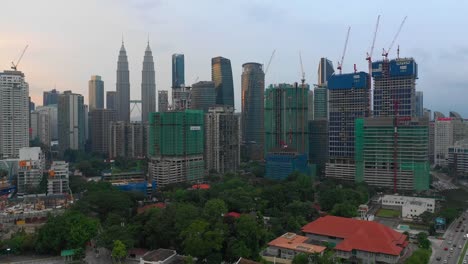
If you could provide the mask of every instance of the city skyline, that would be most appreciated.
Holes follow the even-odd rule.
[[[347,26],[351,25],[351,34],[343,72],[351,72],[355,62],[359,70],[368,71],[364,53],[369,49],[377,15],[381,14],[381,21],[374,52],[374,59],[380,59],[381,50],[388,47],[403,17],[408,14],[408,19],[395,45],[400,46],[400,56],[413,56],[420,66],[420,78],[417,82],[418,89],[424,92],[425,108],[446,113],[453,110],[467,116],[468,110],[464,110],[463,89],[468,83],[468,78],[461,72],[457,70],[468,58],[463,38],[458,32],[462,32],[464,6],[468,8],[468,3],[456,3],[457,8],[453,9],[454,1],[440,3],[426,3],[423,11],[418,3],[399,1],[390,6],[368,1],[359,4],[368,6],[365,10],[356,8],[354,3],[344,4],[334,1],[328,4],[326,8],[319,3],[296,2],[292,4],[253,2],[242,1],[234,3],[208,1],[204,3],[148,1],[139,0],[131,2],[118,1],[111,5],[109,0],[96,3],[97,8],[86,12],[86,19],[76,15],[77,11],[86,9],[86,1],[69,5],[56,0],[54,10],[48,10],[39,3],[28,1],[28,9],[23,9],[25,18],[20,22],[13,12],[0,18],[2,22],[10,21],[11,27],[0,29],[0,33],[7,37],[0,44],[0,63],[5,70],[10,66],[10,62],[16,60],[25,45],[30,45],[19,67],[26,75],[31,85],[31,97],[38,106],[41,102],[43,90],[50,90],[55,86],[59,91],[70,90],[84,95],[86,103],[88,99],[86,85],[87,79],[94,74],[101,75],[109,92],[115,84],[115,60],[123,33],[129,58],[131,93],[131,99],[140,99],[141,69],[141,55],[146,45],[148,33],[158,69],[156,84],[160,89],[169,90],[171,83],[171,54],[180,52],[185,54],[186,82],[191,85],[196,78],[208,80],[210,75],[210,58],[217,56],[229,58],[232,63],[236,112],[240,110],[240,77],[243,63],[252,61],[267,64],[273,50],[277,50],[267,75],[265,84],[300,81],[299,49],[302,53],[307,82],[313,85],[316,81],[316,65],[321,57],[327,57],[336,65],[342,51]],[[300,34],[304,41],[286,45],[274,41],[279,35],[283,38],[296,37]],[[208,41],[195,42],[182,40],[195,38],[205,40],[216,34],[219,40],[215,44]],[[14,2],[6,2],[5,9],[17,10],[21,5]],[[203,14],[215,9],[219,10],[210,19],[204,18]],[[223,25],[213,25],[212,20],[227,17]],[[241,40],[254,36],[262,41],[245,43]],[[348,8],[359,12],[359,16],[349,16]],[[320,16],[307,15],[317,9],[321,10]],[[429,28],[428,34],[420,34],[420,27]],[[327,41],[322,42],[315,40],[321,35],[325,36]],[[180,12],[179,16],[172,16],[170,10]],[[100,10],[105,8],[107,12],[103,19]],[[98,19],[96,27],[90,27],[90,23]],[[224,30],[230,27],[234,29],[229,35]],[[395,46],[389,58],[395,58]],[[189,30],[185,25],[190,25],[198,30]],[[401,4],[405,4],[405,13],[401,12]],[[87,20],[81,26],[75,22]],[[37,17],[36,11],[41,10],[41,16]],[[452,25],[447,32],[447,24]],[[451,16],[444,15],[450,12]]]

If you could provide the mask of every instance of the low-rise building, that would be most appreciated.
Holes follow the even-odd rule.
[[[45,166],[45,156],[40,147],[25,147],[20,149],[19,150],[18,175],[17,178],[17,192],[19,196],[32,193],[37,193],[37,189],[42,179]]]
[[[335,257],[355,263],[371,264],[372,263],[397,263],[406,251],[408,245],[407,236],[377,222],[360,220],[333,216],[324,216],[304,226],[302,230],[312,244],[319,244],[332,246],[335,253]]]
[[[317,254],[322,255],[326,248],[327,247],[307,243],[308,239],[307,237],[295,234],[296,233],[286,233],[281,236],[275,239],[268,243],[268,247],[262,252],[262,256],[265,260],[273,262],[278,263],[290,264],[296,255],[301,253],[310,254]]]
[[[174,250],[166,249],[159,248],[159,249],[148,252],[140,258],[140,264],[181,264],[185,263],[184,258],[183,256],[176,254],[178,253]]]
[[[433,213],[435,212],[435,199],[431,198],[415,197],[410,196],[390,195],[384,195],[381,199],[381,203],[383,208],[387,208],[396,209],[401,211],[401,217],[408,219],[412,219],[417,217],[421,214],[426,211]]]
[[[63,161],[54,161],[51,166],[49,173],[47,184],[47,191],[48,195],[61,194],[65,194],[69,192],[69,166],[67,162]]]

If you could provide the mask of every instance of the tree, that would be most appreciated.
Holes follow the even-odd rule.
[[[420,248],[425,249],[430,249],[431,247],[431,243],[428,239],[428,235],[424,232],[419,232],[417,236],[418,243]]]
[[[292,263],[293,264],[308,264],[309,262],[308,257],[309,256],[303,253],[300,253],[298,254],[293,258]]]
[[[203,220],[195,220],[180,234],[183,239],[182,246],[185,254],[197,257],[200,259],[204,259],[209,255],[215,252],[219,252],[222,248],[223,242],[224,242],[223,231],[217,228],[212,230],[209,223]]]
[[[344,203],[335,204],[331,212],[332,215],[350,218],[351,217],[353,217],[357,215],[357,208],[356,208],[351,204],[346,202],[342,202]]]
[[[127,252],[125,244],[123,243],[119,240],[115,240],[114,242],[114,246],[112,250],[112,257],[118,261],[118,263],[121,263],[121,260],[127,256]]]
[[[405,264],[414,264],[429,263],[430,258],[431,254],[431,251],[427,249],[419,249],[415,251],[414,251],[412,255],[406,260]]]
[[[227,209],[226,205],[224,201],[220,199],[212,199],[208,201],[205,204],[203,212],[206,219],[212,224],[217,222],[221,220],[223,215],[227,213]]]
[[[423,212],[423,213],[419,215],[420,220],[421,218],[422,223],[426,225],[430,225],[433,221],[435,216],[434,214],[428,211],[427,211]]]

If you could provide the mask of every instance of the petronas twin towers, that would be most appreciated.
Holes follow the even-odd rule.
[[[156,95],[155,72],[153,56],[148,41],[144,56],[142,73],[141,96],[141,103],[142,107],[141,111],[142,115],[142,122],[147,122],[149,118],[149,113],[156,111]],[[122,45],[119,54],[117,66],[117,75],[116,90],[117,94],[116,107],[119,121],[130,122],[130,89],[129,72],[128,61],[124,44],[122,40]]]

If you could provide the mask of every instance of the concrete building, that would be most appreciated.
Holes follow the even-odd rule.
[[[89,101],[88,106],[89,104],[89,109],[90,111],[96,109],[104,109],[104,83],[101,78],[101,76],[96,75],[92,75],[88,83],[89,89],[88,97]]]
[[[128,61],[126,51],[122,40],[122,45],[120,50],[117,64],[116,91],[117,95],[116,107],[118,115],[118,120],[121,121],[130,122],[130,85]]]
[[[372,63],[372,76],[374,81],[373,100],[373,115],[378,117],[381,116],[394,116],[396,112],[398,116],[403,117],[416,116],[416,80],[418,77],[418,66],[413,58],[397,58],[397,59],[378,61]]]
[[[318,80],[317,85],[321,87],[326,87],[328,82],[328,79],[333,75],[334,71],[333,63],[329,60],[326,58],[321,58],[319,64],[318,68],[318,72],[317,77],[318,75]]]
[[[261,253],[263,259],[269,262],[274,263],[291,263],[295,256],[299,254],[314,255],[323,255],[327,247],[315,245],[308,243],[308,238],[304,236],[298,235],[294,233],[286,233],[281,236],[273,240],[268,243],[268,247]]]
[[[153,58],[151,49],[148,42],[145,52],[143,64],[142,75],[141,93],[142,107],[141,111],[142,113],[142,122],[148,122],[149,114],[156,111],[156,91],[155,74],[155,70]]]
[[[385,195],[379,199],[383,208],[390,209],[396,209],[400,211],[403,218],[407,220],[411,220],[416,219],[421,214],[427,211],[433,213],[435,212],[435,208],[436,204],[435,199],[431,198],[415,197],[411,196],[389,195]]]
[[[253,149],[260,149],[260,155],[257,159],[263,159],[264,133],[264,100],[265,78],[265,74],[263,70],[262,64],[252,62],[243,64],[242,81],[242,94],[241,98],[242,102],[242,114],[241,118],[242,136],[242,141],[245,148],[251,150],[246,153],[249,158],[254,158],[252,155]]]
[[[36,107],[36,111],[46,113],[49,117],[49,123],[50,127],[49,128],[50,140],[53,141],[58,140],[58,112],[57,105],[50,105],[46,106],[40,106]]]
[[[329,149],[328,142],[328,120],[314,120],[308,122],[309,134],[309,162],[316,165],[317,175],[322,178],[325,174],[325,165],[328,160],[328,153]]]
[[[416,91],[415,96],[415,115],[418,117],[423,117],[424,115],[423,92],[421,91]]]
[[[424,108],[423,111],[423,116],[426,118],[430,121],[432,121],[432,119],[431,110],[426,108]]]
[[[36,193],[43,176],[43,173],[45,169],[45,157],[40,147],[24,147],[19,150],[18,174],[17,179],[17,194],[20,196],[27,194]]]
[[[158,187],[162,187],[172,183],[189,182],[195,182],[203,180],[204,176],[204,162],[203,158],[204,148],[204,116],[203,111],[197,110],[186,110],[182,112],[151,113],[150,118],[149,155],[151,156],[149,164],[149,173],[151,177],[156,183]]]
[[[186,87],[182,85],[180,88],[173,88],[172,91],[172,110],[177,111],[183,111],[187,109],[191,109],[191,91],[189,87]]]
[[[96,109],[89,112],[90,130],[91,151],[96,152],[109,154],[109,150],[111,130],[111,122],[115,122],[117,118],[117,114],[115,110],[101,109]]]
[[[172,57],[172,88],[180,88],[185,85],[185,80],[184,63],[185,65],[184,58],[184,54],[173,54]]]
[[[51,167],[49,171],[47,182],[47,195],[68,194],[69,192],[69,164],[64,161],[53,161]]]
[[[29,86],[23,73],[19,71],[5,71],[0,73],[0,159],[13,158],[17,158],[19,154],[19,149],[29,146],[29,120]]]
[[[454,144],[454,140],[453,135],[454,135],[452,118],[444,118],[440,117],[435,120],[434,133],[434,164],[440,166],[444,167],[448,165],[448,148]]]
[[[182,256],[177,254],[178,253],[174,250],[159,248],[159,249],[151,251],[148,252],[141,257],[140,260],[139,264],[182,264],[187,262],[183,259],[186,259]]]
[[[205,145],[204,158],[207,172],[214,171],[223,174],[237,171],[240,163],[240,153],[239,130],[240,117],[234,114],[234,110],[233,107],[225,106],[218,106],[209,108],[208,112],[205,116]]]
[[[89,140],[89,134],[90,130],[89,121],[89,106],[85,104],[83,106],[84,125],[85,143]]]
[[[234,89],[232,72],[231,63],[229,59],[221,57],[212,58],[212,73],[211,71],[212,81],[214,82],[216,94],[216,105],[225,105],[229,106],[234,107]]]
[[[59,95],[58,110],[58,128],[59,148],[62,153],[66,150],[69,149],[75,150],[84,149],[84,146],[86,138],[85,115],[84,105],[83,103],[84,99],[82,95],[73,93],[70,91],[66,91]]]
[[[109,155],[110,158],[124,157],[129,158],[142,158],[147,156],[148,130],[148,125],[141,122],[134,122],[128,123],[120,121],[115,122],[110,122],[110,132]]]
[[[285,180],[291,173],[298,172],[306,175],[310,175],[310,169],[308,165],[308,158],[307,153],[300,153],[296,150],[288,147],[284,147],[282,148],[272,149],[267,153],[265,158],[266,162],[265,171],[265,178],[276,180]]]
[[[202,110],[206,113],[210,107],[216,106],[216,96],[215,83],[211,81],[200,81],[192,85],[191,92],[191,104],[190,109],[198,110]]]
[[[54,89],[50,91],[44,91],[43,94],[43,106],[56,105],[58,104],[58,97],[60,93],[60,92],[55,89]]]
[[[428,146],[429,144],[428,150],[429,162],[432,166],[433,165],[435,161],[434,160],[435,141],[435,122],[430,120],[428,130],[429,135],[429,139]],[[426,115],[425,118],[427,118]]]
[[[116,99],[117,93],[116,91],[107,91],[106,94],[106,109],[113,110],[117,110],[116,105],[117,97]]]
[[[314,110],[314,120],[328,120],[328,90],[326,86],[316,86],[314,89],[314,100],[313,104]]]
[[[468,139],[455,142],[453,146],[449,147],[448,152],[448,166],[452,175],[460,178],[464,178],[468,177]]]
[[[162,91],[158,91],[158,112],[167,112],[169,109],[169,100],[168,91],[166,90],[160,90]]]
[[[377,117],[372,118],[357,119],[355,122],[355,163],[356,169],[354,182],[364,182],[369,185],[388,189],[392,189],[395,193],[399,191],[423,191],[429,189],[431,180],[430,171],[430,166],[428,158],[428,122],[426,119],[414,117],[399,121],[396,129],[393,117]]]
[[[324,216],[302,227],[302,229],[311,244],[322,245],[326,244],[331,245],[335,258],[354,263],[363,263],[367,264],[376,263],[386,263],[397,264],[407,251],[408,245],[407,236],[377,222],[360,220],[333,216]]]
[[[355,166],[354,162],[355,148],[355,130],[354,123],[357,118],[366,117],[370,115],[370,98],[369,75],[364,72],[358,72],[347,74],[333,75],[328,79],[329,105],[329,120],[328,124],[329,138],[329,161],[326,165],[325,172],[327,177],[350,181],[354,181],[355,175]]]
[[[46,111],[34,111],[30,113],[31,117],[31,140],[35,140],[37,138],[41,144],[45,146],[50,147],[51,138],[50,129],[51,128],[50,121],[50,117],[48,112]]]
[[[314,94],[313,90],[309,90],[308,95],[308,121],[314,120]]]

